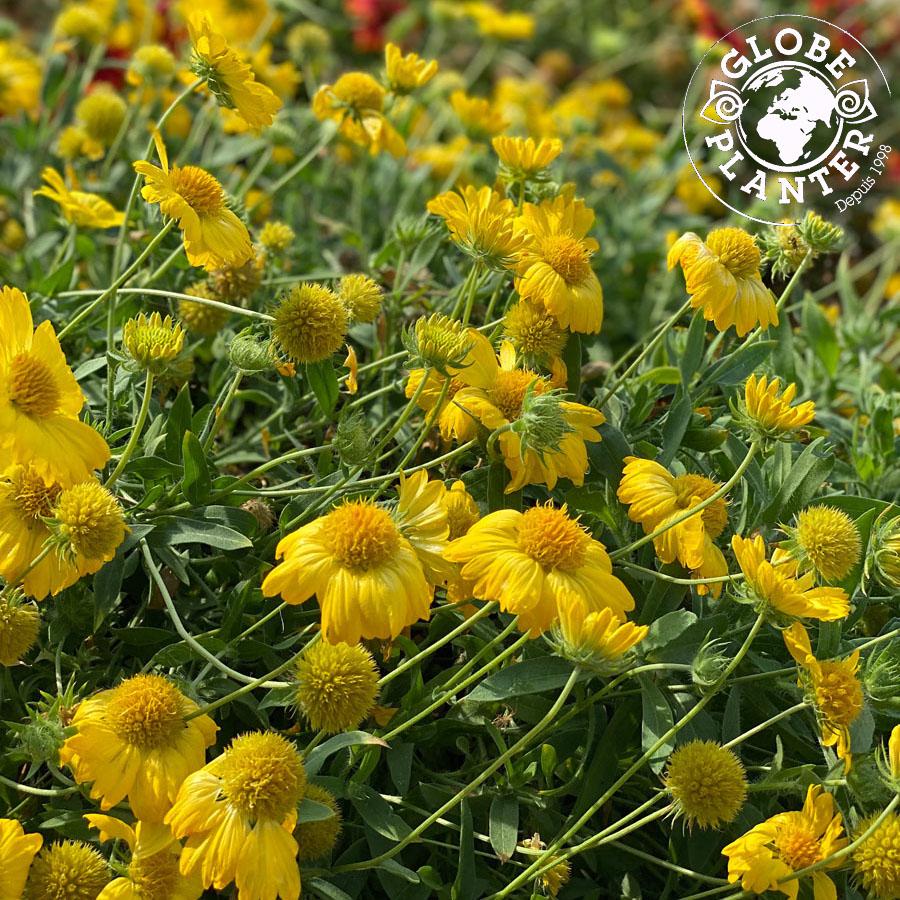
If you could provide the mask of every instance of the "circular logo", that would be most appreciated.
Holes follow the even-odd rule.
[[[772,225],[797,223],[809,209],[824,213],[845,210],[860,203],[883,172],[891,147],[877,139],[878,108],[886,105],[891,92],[881,66],[859,40],[848,32],[819,18],[785,13],[756,19],[729,32],[707,51],[690,80],[683,108],[683,129],[686,149],[697,176],[724,205],[750,219]]]

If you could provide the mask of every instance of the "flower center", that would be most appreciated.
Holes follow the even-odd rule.
[[[855,674],[850,671],[846,663],[835,661],[825,661],[820,663],[822,678],[816,689],[816,702],[824,717],[838,726],[849,726],[860,714],[863,704],[863,694],[861,684]]]
[[[546,382],[533,372],[526,370],[516,369],[510,371],[502,370],[498,372],[490,391],[491,402],[497,407],[508,421],[513,421],[520,417],[524,397],[530,385],[534,382],[534,392],[540,394],[546,391]]]
[[[706,477],[694,474],[686,474],[675,478],[673,488],[677,496],[678,506],[683,510],[687,510],[691,504],[691,500],[695,497],[699,497],[701,501],[707,499],[715,493],[719,486]],[[727,506],[724,498],[719,498],[701,511],[705,530],[711,539],[717,538],[723,531],[727,524]]]
[[[52,371],[46,363],[26,351],[14,357],[11,364],[9,396],[11,401],[23,414],[38,418],[44,418],[56,412],[60,398],[60,392]]]
[[[73,841],[64,841],[52,845],[37,856],[32,865],[26,888],[26,897],[30,900],[93,900],[109,881],[107,864],[98,853],[84,843]]]
[[[184,703],[182,695],[167,679],[157,675],[138,675],[124,681],[112,691],[108,704],[107,713],[111,726],[118,736],[127,743],[142,749],[156,749],[171,743],[177,732],[183,725]]]
[[[30,467],[20,467],[13,471],[9,476],[12,487],[13,498],[23,518],[29,519],[35,522],[50,515],[54,504],[60,490],[59,486],[55,484],[49,487],[44,482],[42,478]]]
[[[576,238],[567,234],[560,234],[547,236],[541,242],[540,249],[541,255],[552,269],[563,278],[566,283],[570,285],[579,283],[585,279],[590,272],[590,251]]]
[[[796,871],[813,864],[821,859],[821,850],[818,840],[807,825],[789,824],[782,827],[775,839],[776,849],[783,860],[792,870]]]
[[[521,551],[536,561],[546,570],[557,568],[565,570],[575,570],[583,564],[586,552],[591,540],[575,519],[569,518],[564,507],[560,509],[547,505],[530,508],[522,517],[518,531],[518,546]]]
[[[121,507],[111,493],[95,482],[83,482],[61,493],[54,514],[61,526],[61,531],[67,539],[71,550],[90,559],[103,559],[113,552],[124,536],[125,528]]]
[[[383,104],[384,92],[381,86],[368,74],[355,72],[350,72],[339,76],[332,89],[334,94],[340,101],[357,110],[381,110]]]
[[[758,272],[761,259],[761,254],[754,238],[750,235],[738,228],[723,228],[712,231],[708,236],[706,243],[711,252],[716,256],[721,264],[736,278],[744,278],[752,276]]]
[[[326,539],[332,554],[345,568],[357,571],[367,571],[383,563],[396,553],[400,545],[400,534],[388,512],[365,501],[355,501],[339,506],[328,515]]]
[[[169,171],[169,178],[173,190],[180,195],[198,215],[212,215],[220,212],[224,206],[224,193],[221,185],[215,177],[200,167],[188,165],[183,167],[175,166]]]
[[[269,819],[281,822],[298,802],[305,788],[306,776],[298,754],[293,745],[279,735],[271,732],[245,734],[234,739],[230,747],[221,758],[220,765],[223,792],[229,802],[250,820]]]
[[[135,886],[142,900],[168,900],[175,895],[181,883],[181,876],[179,870],[179,856],[166,849],[146,857],[138,856],[133,857],[128,872],[129,878]]]

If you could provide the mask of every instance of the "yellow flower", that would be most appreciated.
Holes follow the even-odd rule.
[[[460,480],[456,480],[442,496],[442,503],[447,513],[449,533],[449,540],[454,540],[465,535],[480,518],[480,513],[477,503],[467,490],[465,484]]]
[[[357,728],[373,708],[378,692],[378,673],[372,654],[360,645],[332,644],[320,641],[307,648],[298,661],[296,667],[296,700],[298,708],[308,720],[311,728],[333,734]]]
[[[40,615],[33,605],[24,602],[14,594],[8,597],[0,597],[0,666],[15,666],[36,642],[40,625]]]
[[[680,262],[693,309],[702,308],[706,319],[714,322],[717,330],[724,331],[734,324],[739,338],[758,325],[763,328],[779,324],[774,299],[762,282],[759,270],[761,255],[754,238],[741,229],[729,227],[713,230],[705,242],[692,232],[683,234],[669,250],[667,262],[669,270]]]
[[[26,834],[20,822],[13,819],[1,818],[0,823],[0,868],[3,872],[3,882],[0,886],[0,900],[18,900],[22,897],[25,884],[34,856],[42,846],[43,840],[40,834]]]
[[[372,323],[381,311],[383,299],[382,289],[373,279],[361,274],[353,274],[342,277],[338,289],[338,295],[346,307],[352,320],[356,322]]]
[[[696,215],[707,213],[714,214],[722,209],[720,202],[715,195],[721,193],[722,188],[721,179],[709,173],[704,173],[702,181],[698,176],[692,165],[688,164],[679,171],[675,194],[688,211]],[[776,230],[780,233],[784,229],[780,228]]]
[[[204,336],[212,336],[218,334],[228,321],[230,314],[226,309],[188,300],[178,300],[178,317],[190,332]],[[184,293],[204,299],[217,300],[219,299],[207,280],[203,280],[184,289]]]
[[[118,135],[124,123],[127,110],[126,102],[109,87],[104,86],[95,90],[79,102],[75,109],[75,117],[84,129],[88,138],[105,150],[110,147]]]
[[[331,119],[339,124],[341,134],[351,142],[367,148],[374,155],[384,149],[396,158],[406,154],[406,142],[382,112],[385,98],[384,88],[368,74],[356,72],[342,74],[333,85],[325,84],[318,89],[312,100],[312,110],[319,120]]]
[[[109,16],[99,9],[95,8],[90,2],[75,2],[66,5],[57,16],[53,29],[54,34],[61,38],[68,39],[60,49],[66,49],[67,44],[71,46],[70,42],[80,42],[90,46],[98,45],[104,41],[110,29],[110,24]]]
[[[55,843],[44,848],[33,862],[23,896],[24,900],[94,900],[110,880],[109,870],[105,861],[95,849],[80,841],[67,840]]]
[[[104,229],[121,225],[124,220],[124,213],[116,210],[112,205],[97,194],[67,188],[60,174],[51,167],[46,167],[42,172],[42,178],[48,185],[35,191],[35,196],[45,196],[57,203],[64,218],[71,223],[84,227]]]
[[[648,627],[622,621],[612,609],[591,610],[583,596],[573,592],[560,594],[557,601],[559,617],[559,636],[568,656],[579,664],[606,674],[613,672],[620,666],[624,656],[648,634]]]
[[[579,199],[574,200],[562,195],[537,205],[528,203],[524,205],[520,222],[531,239],[521,254],[516,269],[516,289],[522,298],[543,304],[563,328],[578,332],[597,333],[601,327],[603,315],[603,290],[591,264],[591,256],[599,249],[597,241],[586,236],[594,223],[594,213]]]
[[[183,328],[168,315],[163,319],[159,312],[153,312],[149,317],[142,313],[126,322],[123,328],[122,342],[129,354],[143,369],[159,374],[165,371],[168,364],[180,354],[183,348],[185,334]]]
[[[59,551],[63,558],[70,561],[81,572],[95,572],[106,562],[112,559],[129,530],[124,522],[123,511],[116,498],[96,480],[88,480],[62,490],[56,499],[52,513],[54,534],[54,542],[59,544]]]
[[[197,900],[203,892],[199,872],[186,877],[179,872],[180,843],[174,839],[168,828],[160,823],[138,821],[134,827],[117,818],[100,814],[88,814],[84,817],[90,827],[97,830],[101,841],[122,841],[129,847],[130,860],[124,874],[110,882],[97,896],[97,900],[181,900]]]
[[[390,87],[395,93],[402,94],[408,93],[427,84],[438,71],[438,62],[434,60],[429,61],[421,58],[418,54],[414,53],[403,55],[402,50],[395,44],[388,42],[385,47],[385,59],[387,80]]]
[[[336,797],[320,785],[308,784],[303,798],[325,805],[332,810],[332,815],[327,818],[298,823],[293,833],[299,846],[299,859],[304,862],[320,859],[328,855],[333,849],[340,835],[342,827],[342,816]]]
[[[317,284],[304,282],[294,287],[284,296],[275,312],[275,321],[273,325],[273,336],[278,346],[287,357],[298,363],[314,363],[327,359],[339,350],[345,339],[348,325],[347,311],[339,296],[327,288]]]
[[[827,747],[835,746],[838,757],[843,760],[847,772],[851,769],[850,735],[849,728],[862,711],[864,701],[862,686],[857,675],[860,655],[858,650],[845,660],[818,661],[812,651],[809,637],[802,623],[796,622],[783,632],[785,644],[792,656],[805,673],[800,682],[801,686],[808,686],[819,720],[823,745]]]
[[[774,556],[771,562],[767,560],[765,543],[760,535],[748,539],[735,535],[732,539],[732,547],[751,593],[751,597],[760,608],[770,610],[782,617],[811,618],[826,621],[835,621],[846,617],[850,611],[848,595],[841,589],[834,587],[816,587],[813,574],[809,573],[798,576],[796,562],[787,557],[782,559]]]
[[[104,149],[99,143],[89,137],[84,128],[79,125],[72,125],[66,127],[60,132],[55,149],[56,154],[65,160],[72,161],[84,157],[95,162],[104,157]]]
[[[209,716],[203,715],[186,721],[184,717],[198,706],[185,696],[167,679],[158,675],[146,674],[129,677],[113,689],[102,691],[80,703],[71,724],[77,731],[66,740],[60,751],[60,763],[70,767],[77,783],[92,782],[90,797],[100,801],[101,810],[109,810],[126,798],[135,816],[144,822],[160,822],[174,801],[184,779],[203,766],[206,748],[214,744],[217,727]]]
[[[599,612],[608,607],[618,619],[624,620],[626,612],[634,608],[634,600],[625,585],[612,574],[612,565],[603,544],[593,539],[577,520],[569,517],[565,506],[557,508],[549,504],[536,506],[523,513],[513,510],[501,510],[489,514],[473,525],[465,536],[453,541],[443,553],[447,560],[461,564],[461,576],[472,583],[474,596],[485,601],[497,601],[503,610],[519,615],[519,627],[536,635],[546,631],[559,616],[559,604],[573,593],[581,598],[588,612]]]
[[[900,724],[893,728],[889,739],[888,748],[888,760],[891,777],[900,780]]]
[[[136,171],[146,179],[141,195],[147,202],[158,204],[163,214],[176,220],[183,233],[186,254],[190,263],[211,270],[227,265],[240,266],[252,256],[252,246],[247,228],[228,206],[223,188],[217,179],[204,169],[193,165],[169,167],[167,153],[160,134],[155,133],[154,138],[162,169],[147,161],[138,161],[133,164]]]
[[[853,870],[864,888],[874,900],[896,900],[900,895],[900,816],[891,811],[875,829],[854,851],[852,857]],[[858,826],[859,836],[865,833],[877,817],[871,817],[861,821]]]
[[[271,124],[281,105],[281,101],[269,87],[257,81],[252,69],[228,44],[223,35],[216,31],[207,15],[188,20],[194,55],[192,69],[197,76],[204,79],[220,106],[234,111],[249,128],[258,131]]]
[[[689,828],[698,825],[701,829],[716,828],[734,821],[743,806],[747,793],[747,780],[743,765],[732,751],[712,741],[692,740],[676,749],[669,758],[664,778],[666,788],[672,795],[677,815],[683,817]]]
[[[619,501],[629,506],[628,516],[633,521],[640,522],[646,535],[652,533],[667,522],[680,516],[715,493],[719,485],[704,476],[693,474],[674,476],[657,462],[626,456],[624,470],[617,494]],[[664,563],[678,562],[690,570],[694,578],[712,578],[728,575],[728,567],[722,552],[714,543],[724,530],[728,521],[726,500],[719,498],[696,514],[670,528],[653,541],[658,558]],[[722,582],[709,585],[697,585],[697,593],[721,596]]]
[[[443,217],[452,238],[464,251],[475,259],[495,269],[512,268],[516,266],[528,238],[517,222],[513,203],[488,187],[477,188],[465,185],[460,191],[449,191],[439,195],[427,203],[428,212]]]
[[[275,557],[283,560],[265,578],[262,585],[263,596],[281,595],[287,603],[301,604],[315,594],[322,611],[322,632],[326,642],[356,644],[363,638],[394,639],[406,626],[428,617],[434,589],[425,572],[434,566],[432,557],[442,546],[447,534],[446,512],[429,508],[436,501],[431,491],[423,495],[421,481],[412,478],[401,483],[399,505],[393,514],[367,499],[348,501],[280,540]],[[411,515],[411,521],[404,521],[403,514]]]
[[[265,224],[259,234],[259,242],[267,251],[279,253],[286,251],[294,241],[295,233],[291,227],[282,221],[270,221]]]
[[[550,165],[562,153],[562,142],[555,138],[542,138],[537,142],[531,137],[527,138],[504,136],[498,136],[492,139],[492,145],[502,164],[513,179],[527,179],[532,178]]]
[[[489,3],[483,2],[468,2],[463,5],[465,13],[474,20],[480,33],[485,36],[508,41],[520,41],[529,40],[534,36],[536,24],[535,17],[528,13],[515,11],[511,12],[505,12]]]
[[[41,68],[36,57],[23,45],[16,41],[1,40],[0,45],[0,118],[17,115],[22,112],[32,116],[36,114],[39,106],[41,77]]]
[[[755,374],[750,376],[745,384],[744,398],[747,415],[755,426],[764,434],[771,436],[777,436],[793,432],[812,421],[815,415],[815,405],[813,401],[806,401],[796,406],[790,406],[797,392],[797,384],[791,383],[779,394],[780,379],[776,377],[769,381],[765,375],[757,379]]]
[[[862,549],[861,537],[855,523],[844,511],[827,506],[818,505],[807,508],[798,514],[795,527],[784,529],[792,538],[786,543],[786,549],[799,560],[801,569],[813,568],[824,580],[832,582],[840,581],[847,577],[859,560]]]
[[[513,344],[519,352],[531,359],[546,363],[558,358],[565,347],[568,337],[566,332],[542,304],[526,300],[521,300],[508,309],[504,317],[504,334]]]
[[[177,72],[177,63],[170,50],[164,46],[157,43],[140,47],[134,52],[126,74],[126,82],[135,87],[143,87],[158,88],[169,84],[174,78]]]
[[[468,136],[474,140],[481,140],[499,134],[507,128],[508,124],[502,113],[490,100],[480,97],[471,97],[461,90],[454,90],[450,97],[451,106],[462,124]]]
[[[5,464],[31,464],[47,482],[56,480],[68,484],[89,478],[93,470],[102,467],[111,456],[107,444],[95,430],[77,418],[85,399],[66,361],[51,323],[45,320],[34,331],[29,303],[24,294],[16,288],[4,287],[0,291],[0,448],[6,455]]]
[[[165,821],[177,839],[188,838],[181,855],[181,873],[187,876],[199,869],[203,886],[220,891],[234,881],[240,897],[299,899],[301,884],[297,860],[298,846],[292,834],[297,818],[297,806],[306,789],[306,775],[298,752],[293,744],[274,732],[253,732],[236,737],[223,754],[186,778]]]
[[[449,141],[416,146],[411,152],[410,157],[415,164],[429,167],[433,178],[440,181],[444,181],[455,175],[457,184],[468,180],[467,173],[470,156],[471,141],[464,135],[458,135]]]
[[[777,814],[755,827],[723,849],[722,853],[728,857],[728,880],[732,883],[740,882],[744,891],[760,894],[768,890],[778,891],[792,900],[797,900],[800,879],[778,882],[794,872],[819,862],[846,846],[847,841],[843,834],[842,815],[835,810],[832,797],[818,785],[809,785],[802,811],[791,811]],[[836,900],[836,889],[828,875],[821,869],[811,874],[813,890],[816,900]],[[841,860],[828,863],[826,869],[841,866]]]

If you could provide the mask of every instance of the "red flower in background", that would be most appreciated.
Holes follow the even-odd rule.
[[[724,37],[727,43],[739,50],[743,50],[746,44],[742,36],[736,33],[727,34],[732,30],[707,0],[683,0],[682,7],[692,22],[698,35],[712,41],[717,41]]]
[[[347,15],[355,21],[353,36],[356,49],[363,52],[380,52],[385,46],[384,30],[389,21],[406,7],[405,0],[345,0],[344,4]]]

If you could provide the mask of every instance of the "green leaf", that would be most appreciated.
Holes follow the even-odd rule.
[[[673,402],[668,411],[662,433],[662,450],[658,457],[659,463],[664,466],[668,466],[674,458],[681,445],[682,439],[690,423],[693,412],[693,406],[691,398],[682,384],[678,389]]]
[[[297,813],[297,824],[304,823],[322,821],[328,820],[334,816],[333,810],[325,804],[305,798],[304,798],[299,805]]]
[[[202,520],[173,516],[161,516],[156,521],[156,526],[149,539],[151,544],[158,546],[192,544],[205,544],[221,550],[235,550],[253,547],[252,541],[244,535],[223,525]]]
[[[189,388],[185,384],[169,408],[166,420],[165,456],[170,460],[177,463],[181,463],[183,437],[186,431],[190,430],[192,409]]]
[[[305,368],[306,381],[315,396],[320,409],[323,415],[330,416],[336,405],[340,392],[338,379],[332,359],[328,359],[315,363],[306,363]]]
[[[642,710],[642,748],[646,753],[674,724],[674,717],[666,697],[657,685],[646,675],[638,676],[641,686]],[[675,740],[674,735],[658,748],[648,762],[653,773],[659,773],[665,765],[667,758],[674,748]]]
[[[803,330],[816,356],[822,364],[829,376],[833,377],[836,373],[841,353],[835,330],[811,294],[806,294],[803,304],[802,313],[802,322]]]
[[[702,383],[708,387],[719,385],[734,385],[742,382],[763,362],[777,345],[775,340],[767,340],[743,345],[732,353],[720,359],[708,369]]]
[[[459,853],[456,879],[451,889],[451,900],[469,900],[475,895],[475,886],[476,872],[475,867],[473,823],[471,810],[468,800],[464,800],[460,806],[460,820]]]
[[[517,845],[519,821],[519,802],[517,797],[510,795],[497,795],[492,801],[489,814],[489,836],[492,847],[502,863],[511,858]]]
[[[392,841],[399,841],[411,831],[410,826],[402,819],[394,813],[389,803],[376,791],[368,785],[352,783],[348,785],[349,798],[368,828]],[[418,882],[418,875],[414,878]]]
[[[389,747],[387,743],[380,738],[363,731],[354,731],[340,734],[331,738],[312,750],[304,761],[304,766],[308,776],[313,776],[317,774],[327,758],[340,750],[353,746],[366,745]]]
[[[682,383],[687,387],[690,383],[693,376],[699,368],[702,361],[705,348],[706,322],[702,313],[698,311],[694,315],[689,328],[686,345],[679,363]]]
[[[523,661],[507,667],[487,678],[476,687],[465,699],[474,702],[494,702],[550,690],[559,690],[565,685],[572,672],[572,664],[558,657],[548,656]]]
[[[325,900],[355,900],[352,896],[341,889],[317,877],[310,878],[304,877],[303,882],[303,888],[311,890],[317,895]]]
[[[658,617],[650,624],[648,633],[641,645],[642,652],[646,655],[662,648],[678,638],[686,630],[697,622],[697,615],[689,610],[677,609]]]
[[[818,438],[806,447],[791,467],[787,475],[778,487],[774,498],[762,515],[762,521],[766,523],[775,523],[784,522],[811,500],[819,490],[833,467],[834,457],[819,456],[817,451],[823,449],[824,438]]]
[[[211,480],[203,449],[197,437],[190,430],[184,433],[182,445],[182,453],[184,472],[182,483],[182,491],[187,500],[193,504],[197,505],[206,501],[211,494]]]

